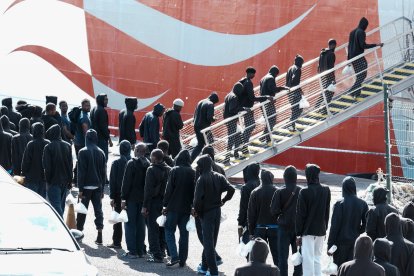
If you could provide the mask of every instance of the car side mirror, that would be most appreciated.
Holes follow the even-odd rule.
[[[84,237],[84,235],[82,231],[75,229],[70,229],[70,233],[71,233],[78,243],[82,241]]]

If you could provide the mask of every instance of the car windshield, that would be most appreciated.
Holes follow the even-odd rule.
[[[39,203],[35,204],[0,204],[0,250],[12,250],[51,249],[75,251],[77,248],[69,233],[57,216],[51,209],[51,207],[44,203]]]

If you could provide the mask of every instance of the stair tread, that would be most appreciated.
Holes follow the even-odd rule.
[[[382,90],[383,88],[382,86],[371,84],[364,83],[363,85],[362,83],[362,87],[364,87],[377,90]]]
[[[343,106],[347,106],[348,107],[352,105],[352,103],[338,100],[334,100],[336,101],[332,101],[331,104]]]
[[[401,80],[407,77],[405,76],[399,75],[391,73],[386,73],[388,74],[384,74],[384,77],[394,78],[395,79],[399,79]]]
[[[348,95],[344,95],[339,99],[344,99],[352,101],[356,101],[355,100],[352,96]],[[363,100],[362,98],[358,98],[356,99],[358,102],[362,102]],[[374,92],[373,94],[375,94]]]
[[[401,68],[395,68],[394,71],[399,72],[410,74],[414,74],[414,70],[407,69]]]

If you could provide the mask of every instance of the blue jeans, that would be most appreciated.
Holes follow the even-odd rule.
[[[46,182],[42,181],[30,181],[32,182],[27,182],[25,186],[29,189],[37,193],[41,196],[46,199]]]
[[[54,208],[61,217],[63,218],[63,216],[65,208],[65,202],[67,194],[67,189],[66,187],[62,187],[58,185],[50,185],[49,183],[48,187],[48,191],[47,191],[49,202]]]
[[[218,275],[218,270],[216,260],[216,256],[215,249],[220,226],[221,208],[216,208],[204,212],[201,218],[201,222],[203,234],[203,247],[204,247],[203,251],[202,266],[203,270],[209,269],[211,275]]]
[[[128,222],[124,224],[125,228],[125,237],[128,251],[134,255],[144,255],[145,251],[145,243],[144,245],[145,237],[145,220],[141,213],[142,203],[128,201],[127,206]]]
[[[188,255],[188,250],[189,234],[186,228],[186,225],[189,219],[190,214],[173,212],[167,212],[167,219],[165,225],[165,237],[171,258],[172,261],[179,259],[181,263],[185,263],[187,259]],[[179,246],[179,254],[177,253],[177,249],[175,237],[175,232],[177,225],[180,231]]]
[[[153,198],[148,209],[149,214],[147,219],[148,235],[149,249],[152,254],[153,254],[154,258],[161,259],[162,259],[163,256],[161,251],[160,232],[159,226],[156,221],[157,218],[161,215],[162,207],[162,199],[160,198]]]
[[[297,252],[296,240],[296,236],[294,231],[288,231],[282,227],[278,227],[278,266],[280,270],[280,276],[288,276],[288,264],[289,250],[289,246],[291,246],[292,254]],[[302,275],[302,265],[294,266],[294,271],[293,275],[296,276]]]
[[[88,210],[88,207],[91,200],[94,209],[96,230],[102,230],[104,226],[103,222],[104,218],[103,219],[102,202],[102,190],[99,188],[94,190],[88,189],[84,189],[83,192],[83,197],[81,201],[85,206]],[[77,216],[77,229],[81,231],[83,231],[86,218],[85,214],[78,213]]]

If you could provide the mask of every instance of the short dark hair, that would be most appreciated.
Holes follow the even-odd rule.
[[[48,113],[53,110],[56,109],[56,105],[53,103],[48,103],[46,106],[45,111],[46,109],[46,113]]]
[[[250,66],[246,68],[246,73],[254,73],[252,74],[256,73],[256,69],[254,67]]]
[[[66,104],[68,103],[64,100],[63,100],[59,102],[59,106],[63,105],[61,104]]]
[[[81,105],[84,105],[86,103],[90,103],[90,100],[85,98],[85,99],[82,100]]]
[[[151,152],[151,156],[155,156],[154,157],[157,163],[158,162],[162,162],[164,158],[164,154],[162,150],[160,149],[155,149]]]
[[[169,148],[169,142],[165,140],[160,140],[157,144],[157,148],[163,151],[163,152],[167,152]]]
[[[330,39],[329,38],[328,45],[336,45],[337,43],[335,39]]]

